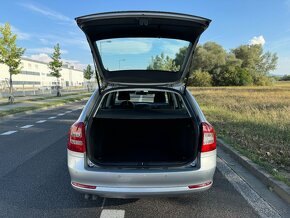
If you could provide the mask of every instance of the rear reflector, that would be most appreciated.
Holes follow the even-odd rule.
[[[209,123],[203,122],[202,125],[202,141],[201,152],[206,152],[211,151],[216,149],[216,134],[214,129]]]
[[[74,186],[83,188],[92,189],[96,189],[96,186],[88,185],[83,184],[75,182],[70,183]]]
[[[210,181],[202,184],[192,185],[187,186],[189,187],[187,188],[192,189],[204,187],[211,185],[213,183]]]
[[[86,143],[85,130],[85,126],[83,122],[76,122],[78,123],[74,123],[71,127],[69,133],[68,143],[67,148],[72,151],[77,152],[84,153],[86,150]]]

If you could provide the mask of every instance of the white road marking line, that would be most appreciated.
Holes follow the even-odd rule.
[[[48,120],[40,120],[35,123],[43,123],[47,121]]]
[[[57,117],[52,117],[54,116],[47,118],[49,119],[55,119]]]
[[[107,209],[103,209],[105,210],[102,210],[100,217],[101,218],[124,218],[125,216],[125,210],[108,209]]]
[[[71,111],[66,111],[65,114],[73,112]]]
[[[238,175],[227,165],[225,161],[219,158],[217,158],[217,166],[219,170],[234,187],[244,198],[261,217],[281,217],[277,211],[273,208],[260,196]]]
[[[63,113],[61,113],[56,116],[62,116],[66,114]]]
[[[10,135],[17,132],[18,131],[8,131],[6,132],[5,132],[1,134],[0,135]]]
[[[29,128],[35,125],[26,125],[19,128],[25,129]]]

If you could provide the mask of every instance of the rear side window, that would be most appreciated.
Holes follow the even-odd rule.
[[[104,99],[101,106],[102,109],[152,109],[156,110],[161,109],[183,109],[185,108],[182,100],[179,95],[171,92],[159,91],[120,91],[107,94]]]
[[[128,93],[129,93],[129,99],[131,102],[138,103],[160,103],[169,104],[166,92],[152,92],[136,91],[138,92],[127,92]],[[118,92],[116,98],[116,103],[120,103],[124,100],[122,97],[126,92],[122,92]]]

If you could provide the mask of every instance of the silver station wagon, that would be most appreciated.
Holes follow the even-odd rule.
[[[77,24],[86,35],[94,60],[98,87],[88,101],[78,119],[70,128],[67,149],[68,167],[71,178],[71,184],[74,189],[81,192],[105,197],[124,198],[130,198],[150,196],[166,196],[192,193],[209,189],[213,183],[213,177],[216,167],[216,135],[213,127],[207,121],[196,101],[190,92],[186,88],[186,82],[189,75],[191,62],[199,37],[208,26],[211,20],[200,17],[183,14],[161,12],[133,11],[94,14],[76,18]]]

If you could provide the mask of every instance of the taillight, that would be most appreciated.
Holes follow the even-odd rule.
[[[86,147],[85,130],[85,126],[83,122],[75,122],[71,127],[69,131],[69,135],[67,148],[72,151],[84,153],[86,151]]]
[[[216,149],[216,134],[214,129],[209,123],[203,122],[202,125],[202,141],[201,152],[206,152],[211,151]]]

